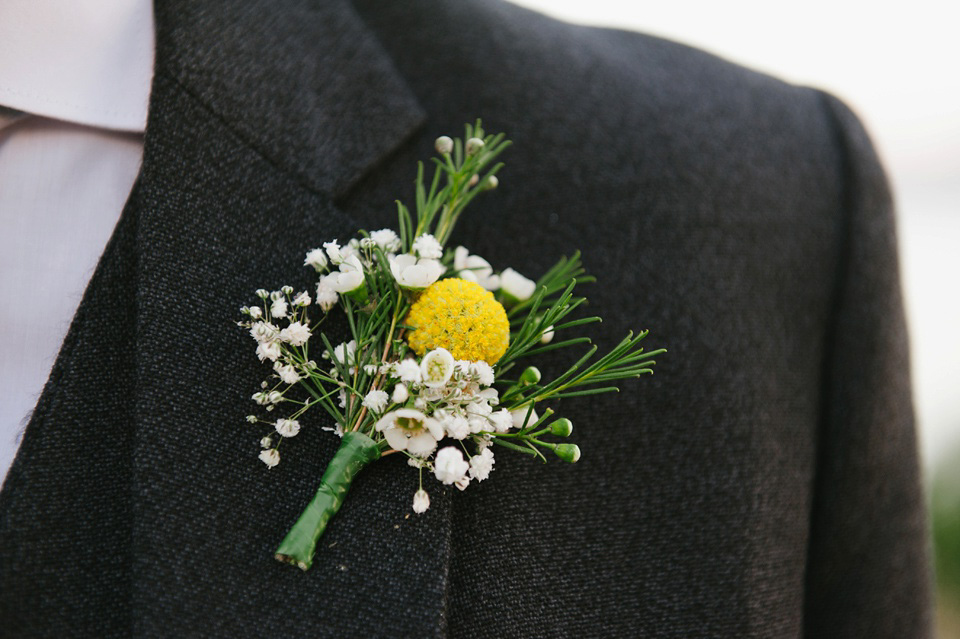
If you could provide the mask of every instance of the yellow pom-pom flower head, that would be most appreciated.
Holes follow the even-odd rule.
[[[428,287],[411,307],[405,322],[411,329],[407,336],[408,345],[419,355],[438,348],[445,348],[457,359],[474,361],[481,360],[493,365],[505,354],[509,343],[509,323],[506,312],[502,305],[494,299],[493,294],[478,284],[457,278],[448,278],[436,282]]]

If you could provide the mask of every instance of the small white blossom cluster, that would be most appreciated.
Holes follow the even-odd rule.
[[[261,389],[250,397],[256,403],[270,413],[279,404],[287,400],[285,396],[290,387],[309,375],[317,366],[315,362],[306,360],[300,355],[312,334],[306,310],[314,302],[306,291],[294,294],[293,287],[285,286],[279,290],[271,291],[261,289],[256,292],[261,301],[261,305],[241,308],[241,312],[247,319],[237,324],[247,329],[257,345],[256,354],[261,361],[271,361],[273,372],[269,378],[261,383]],[[273,427],[272,434],[263,437],[260,442],[263,449],[258,457],[269,467],[275,467],[280,459],[278,448],[280,440],[298,435],[301,423],[295,418],[281,418],[273,421],[261,419],[249,414],[247,421],[251,423],[266,423]],[[276,440],[272,435],[278,435]]]
[[[465,489],[472,480],[482,481],[488,477],[493,467],[494,456],[490,448],[491,433],[504,433],[515,427],[515,416],[506,409],[495,409],[499,402],[498,391],[492,387],[495,380],[492,367],[484,361],[455,360],[447,350],[440,348],[426,353],[419,361],[409,358],[388,366],[385,373],[395,381],[388,411],[377,420],[376,428],[394,450],[407,452],[416,467],[431,470],[439,481]],[[436,450],[444,437],[460,441],[473,440],[478,453],[465,460],[461,447],[451,446]],[[429,503],[418,492],[414,504],[417,513],[425,510]],[[434,460],[429,459],[436,452]]]
[[[445,256],[441,241],[426,232],[413,238],[405,254],[400,237],[391,229],[382,229],[344,243],[333,240],[307,252],[303,263],[317,271],[319,278],[314,296],[287,286],[275,291],[257,290],[261,304],[240,309],[246,320],[239,322],[255,341],[258,359],[272,363],[273,372],[251,399],[269,413],[284,402],[296,407],[290,416],[273,420],[247,416],[247,422],[271,426],[271,432],[261,438],[259,459],[271,469],[280,463],[280,444],[301,431],[300,417],[311,404],[287,396],[292,386],[313,381],[334,389],[328,394],[344,415],[358,406],[372,421],[371,436],[406,454],[412,466],[429,471],[442,483],[464,489],[473,481],[485,481],[494,467],[491,437],[522,426],[527,413],[500,408],[493,369],[487,362],[457,360],[443,347],[417,358],[403,349],[398,360],[382,361],[379,346],[359,348],[355,339],[320,350],[320,363],[308,357],[308,345],[313,331],[306,310],[315,305],[326,315],[345,296],[361,307],[376,299],[376,277],[386,277],[406,295],[415,296],[447,274],[474,282],[491,291],[498,291],[505,303],[519,303],[532,297],[536,284],[510,268],[496,274],[488,261],[461,246]],[[429,494],[421,487],[414,496],[414,511],[420,514],[429,508]],[[335,428],[324,427],[342,436],[351,425],[338,422]],[[454,440],[455,445],[439,447],[444,439]],[[468,452],[468,439],[476,453]]]

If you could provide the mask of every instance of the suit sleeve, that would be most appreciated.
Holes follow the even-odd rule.
[[[910,381],[907,336],[901,295],[893,205],[886,177],[870,141],[858,119],[835,97],[823,95],[827,115],[834,128],[844,181],[841,259],[835,285],[835,305],[827,340],[823,379],[822,406],[805,586],[805,635],[810,638],[843,637],[931,637],[931,579],[925,505],[920,479]]]

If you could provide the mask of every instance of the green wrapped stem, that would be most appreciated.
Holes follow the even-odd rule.
[[[379,458],[381,454],[379,445],[369,437],[359,432],[347,432],[343,437],[339,448],[325,470],[316,494],[279,546],[275,554],[277,560],[295,565],[304,570],[309,569],[312,563],[317,543],[328,523],[341,506],[354,478],[365,466]]]

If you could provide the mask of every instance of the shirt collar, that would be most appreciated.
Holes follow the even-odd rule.
[[[153,70],[154,48],[153,12],[151,0],[69,0],[3,0],[0,4],[0,104],[37,115],[98,127],[126,131],[144,132]]]

